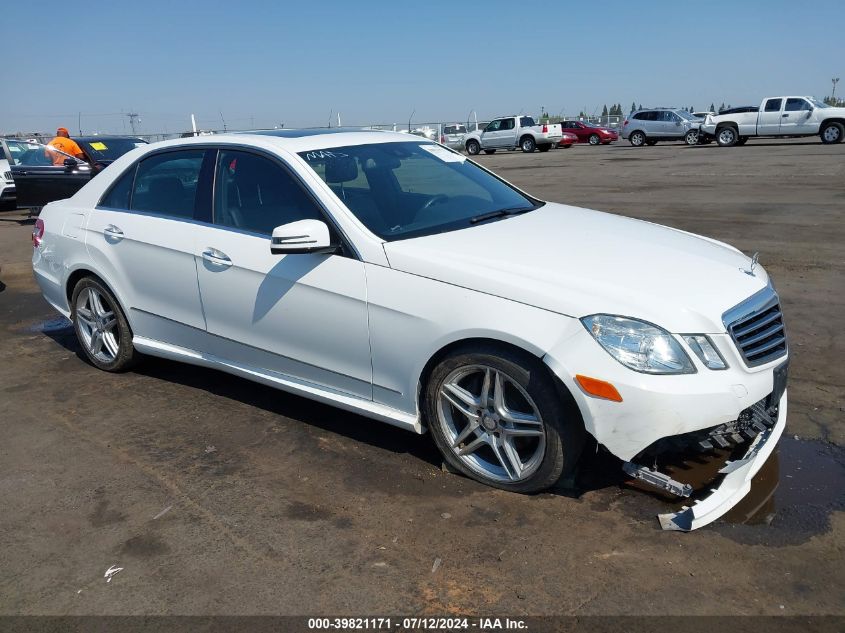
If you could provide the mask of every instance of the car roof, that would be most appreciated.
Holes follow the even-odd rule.
[[[75,141],[87,143],[117,140],[126,140],[136,142],[148,143],[149,142],[138,137],[117,135],[97,135],[93,136],[72,136],[71,139]]]
[[[355,128],[335,128],[307,129],[293,129],[244,132],[201,136],[174,139],[151,144],[159,148],[195,145],[232,144],[248,144],[260,147],[278,147],[294,153],[336,147],[392,142],[427,142],[423,137],[404,133],[374,130],[363,130]]]

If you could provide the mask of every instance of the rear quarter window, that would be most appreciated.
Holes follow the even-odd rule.
[[[100,201],[99,206],[115,209],[128,210],[130,207],[130,200],[137,163],[125,172],[112,184],[110,188]]]

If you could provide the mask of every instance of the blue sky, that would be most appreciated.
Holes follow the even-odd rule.
[[[80,111],[83,131],[128,132],[124,111],[141,113],[140,132],[188,130],[190,113],[195,113],[202,128],[221,128],[221,111],[229,128],[326,125],[331,111],[342,113],[343,124],[402,123],[415,109],[414,122],[464,120],[473,108],[481,119],[512,112],[538,113],[542,105],[552,114],[600,111],[603,104],[672,105],[705,109],[710,103],[751,104],[770,94],[830,95],[831,77],[845,75],[845,39],[841,29],[842,0],[653,1],[553,2],[285,2],[146,0],[131,2],[7,2],[2,10],[5,52],[0,93],[0,131],[47,130],[62,124],[75,132]]]

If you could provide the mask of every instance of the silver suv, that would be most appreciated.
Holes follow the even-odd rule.
[[[654,145],[660,141],[672,141],[683,140],[689,145],[696,145],[698,141],[698,130],[701,120],[685,110],[667,108],[642,109],[632,113],[624,120],[622,130],[622,139],[628,139],[632,146]]]

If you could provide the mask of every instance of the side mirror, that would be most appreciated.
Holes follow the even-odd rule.
[[[331,243],[329,228],[325,222],[318,220],[308,219],[293,222],[276,227],[272,232],[271,241],[271,254],[334,253],[339,249],[339,245]]]
[[[72,158],[68,158],[64,159],[63,163],[65,167],[76,167],[79,163],[76,159]]]

